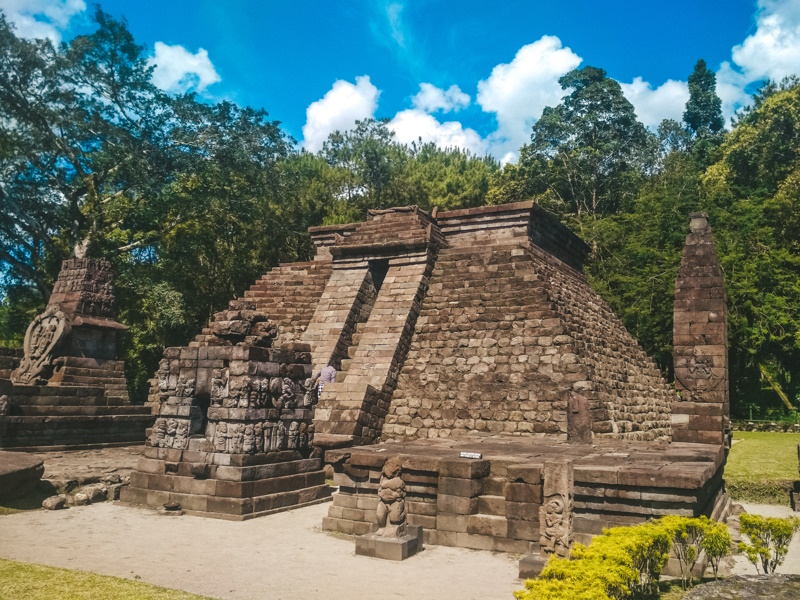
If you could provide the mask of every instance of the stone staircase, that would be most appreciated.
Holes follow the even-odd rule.
[[[263,312],[278,328],[278,336],[273,344],[277,346],[285,342],[297,341],[307,328],[313,316],[315,307],[321,296],[331,272],[331,263],[327,261],[309,261],[300,263],[282,264],[267,273],[244,293],[243,299],[254,302],[257,310]],[[189,345],[194,347],[220,344],[208,326]],[[238,300],[231,302],[232,308]]]

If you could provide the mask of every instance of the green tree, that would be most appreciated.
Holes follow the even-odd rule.
[[[689,98],[683,115],[683,119],[691,133],[698,136],[706,132],[714,134],[720,132],[724,125],[721,107],[721,101],[716,92],[716,76],[714,72],[708,69],[706,63],[703,59],[699,59],[688,78]]]
[[[526,190],[541,197],[542,202],[562,214],[567,213],[596,216],[615,212],[635,197],[639,187],[656,160],[657,141],[637,119],[632,105],[624,96],[618,83],[607,76],[604,70],[588,66],[568,73],[558,80],[563,89],[569,92],[558,106],[545,108],[541,117],[532,128],[531,143],[521,149],[518,173],[529,180]]]

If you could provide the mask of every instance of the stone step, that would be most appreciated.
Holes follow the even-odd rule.
[[[142,405],[112,406],[46,406],[24,405],[19,407],[21,413],[25,416],[81,416],[104,415],[148,415],[152,413],[150,407]]]

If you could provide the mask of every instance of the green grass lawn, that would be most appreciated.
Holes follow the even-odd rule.
[[[59,600],[63,599],[76,600],[181,600],[207,600],[205,597],[114,577],[103,576],[85,572],[37,565],[0,559],[0,600]]]
[[[800,434],[764,432],[754,432],[734,431],[734,444],[731,449],[725,470],[725,478],[728,490],[733,499],[754,502],[778,504],[788,504],[790,491],[794,481],[799,479],[797,445],[800,441]]]

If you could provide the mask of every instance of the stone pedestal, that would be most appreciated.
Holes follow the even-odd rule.
[[[177,503],[188,513],[237,520],[242,520],[327,500],[332,490],[326,484],[320,453],[313,450],[313,398],[305,384],[311,372],[309,346],[298,344],[287,344],[278,348],[257,347],[244,343],[236,346],[200,346],[165,349],[156,381],[158,392],[153,395],[157,417],[136,470],[131,475],[131,484],[121,494],[121,501],[157,507],[169,503]]]
[[[390,560],[402,561],[423,549],[423,528],[419,526],[407,526],[408,535],[398,537],[386,537],[371,533],[355,537],[355,547],[356,555],[366,556]]]
[[[44,473],[43,460],[37,456],[19,452],[0,452],[0,499],[9,499],[23,496],[34,489]]]

